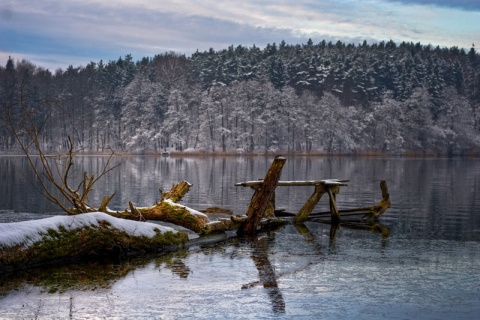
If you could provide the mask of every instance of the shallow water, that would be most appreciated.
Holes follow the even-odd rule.
[[[289,225],[279,231],[260,235],[255,239],[228,238],[224,242],[193,247],[166,255],[107,264],[87,264],[39,270],[0,280],[0,319],[7,319],[86,319],[97,318],[120,319],[248,319],[292,318],[309,319],[473,319],[480,311],[480,164],[478,160],[460,159],[350,158],[288,158],[281,180],[351,178],[349,186],[342,189],[337,199],[341,208],[368,205],[381,199],[378,180],[387,179],[393,207],[381,218],[381,223],[390,229],[390,236],[341,227],[333,240],[329,225],[309,222],[304,229]],[[249,189],[234,187],[233,183],[258,178],[265,174],[272,159],[256,158],[200,158],[184,159],[144,157],[124,157],[121,161],[122,171],[96,190],[122,189],[116,205],[120,206],[128,197],[140,205],[156,201],[155,187],[167,189],[174,182],[185,179],[195,184],[183,203],[199,209],[214,205],[230,208],[237,213],[245,210],[252,193]],[[20,198],[10,201],[0,197],[0,217],[5,220],[36,217],[42,210],[28,209],[26,202],[17,208],[7,205],[18,203]],[[283,188],[277,192],[277,206],[297,210],[313,190]],[[0,189],[19,188],[18,178]],[[6,160],[0,156],[1,169]],[[319,210],[327,204],[323,198]],[[14,167],[20,167],[18,158]]]

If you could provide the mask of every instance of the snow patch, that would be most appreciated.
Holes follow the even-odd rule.
[[[68,216],[56,216],[43,219],[9,223],[0,223],[0,247],[10,247],[18,245],[23,245],[28,246],[42,239],[41,233],[45,234],[50,229],[57,231],[62,227],[67,230],[72,230],[87,227],[92,227],[99,226],[101,221],[105,221],[111,224],[112,228],[123,231],[132,236],[145,236],[151,238],[155,236],[158,229],[162,234],[168,231],[177,232],[175,229],[151,223],[134,221],[114,217],[105,213],[97,212]]]

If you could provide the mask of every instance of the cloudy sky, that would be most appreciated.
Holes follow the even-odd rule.
[[[9,56],[17,60],[26,59],[38,65],[53,70],[71,65],[76,66],[85,65],[91,61],[108,61],[131,53],[135,60],[172,50],[189,55],[197,50],[222,49],[232,45],[255,45],[262,47],[269,43],[285,41],[290,44],[305,43],[310,37],[315,43],[322,40],[333,41],[339,40],[356,44],[366,40],[370,43],[383,40],[403,41],[469,49],[474,42],[480,49],[480,0],[238,0],[232,1],[217,0],[0,0],[0,65],[4,66]]]

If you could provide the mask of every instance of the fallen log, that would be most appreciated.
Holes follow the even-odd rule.
[[[154,220],[172,223],[186,228],[198,233],[202,233],[205,225],[210,222],[207,216],[200,212],[177,203],[176,202],[180,201],[189,190],[192,185],[186,181],[181,181],[180,183],[173,185],[170,191],[163,193],[160,189],[161,200],[157,203],[150,207],[135,207],[133,203],[129,201],[129,209],[122,211],[113,211],[108,208],[108,204],[114,196],[105,197],[98,209],[90,208],[89,211],[94,212],[98,211],[103,212],[118,218],[139,221]],[[80,214],[77,210],[74,214]]]
[[[164,251],[173,246],[183,246],[188,240],[188,236],[185,232],[151,223],[127,221],[100,212],[69,216],[56,216],[44,219],[0,224],[0,274],[47,264],[59,264],[88,259],[116,259],[137,254],[165,252]]]

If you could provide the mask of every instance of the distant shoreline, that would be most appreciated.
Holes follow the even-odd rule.
[[[451,158],[466,157],[471,157],[475,158],[480,157],[480,151],[471,151],[460,153],[456,153],[450,154],[446,152],[414,151],[392,152],[370,151],[344,152],[325,152],[321,151],[303,152],[288,152],[284,151],[272,152],[263,152],[259,151],[239,153],[234,151],[226,152],[189,151],[170,151],[168,156],[163,155],[162,152],[130,152],[120,151],[113,154],[116,156],[145,156],[172,157],[172,158],[185,157],[267,157],[279,155],[305,157],[328,157],[335,156],[358,157],[424,157],[428,158],[445,157]],[[112,153],[98,152],[83,152],[75,154],[78,156],[110,156]],[[0,156],[25,156],[25,154],[18,152],[0,152]],[[69,151],[60,151],[55,153],[51,153],[52,155],[67,154]],[[37,156],[33,154],[31,156]]]

